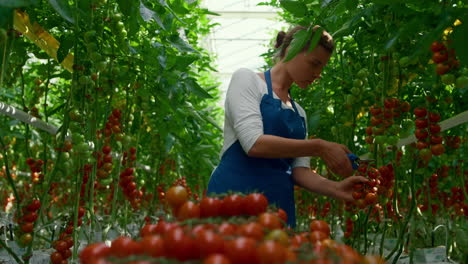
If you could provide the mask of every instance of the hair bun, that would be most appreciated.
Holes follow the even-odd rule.
[[[286,36],[286,33],[284,31],[280,31],[277,36],[276,41],[275,48],[277,48],[281,47]]]

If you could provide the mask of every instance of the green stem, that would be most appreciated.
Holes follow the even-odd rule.
[[[15,204],[17,208],[17,214],[21,213],[20,206],[21,201],[19,196],[13,179],[11,176],[10,170],[9,167],[8,155],[6,150],[7,146],[5,146],[3,139],[4,138],[0,136],[0,142],[3,154],[3,156],[5,167],[7,178],[8,181],[13,190],[13,191],[15,198]]]
[[[415,208],[416,203],[414,189],[414,184],[415,170],[418,159],[416,157],[413,161],[411,173],[410,177],[411,185],[411,193],[412,197],[410,209],[409,208],[408,214],[402,227],[401,228],[397,243],[395,247],[385,259],[387,261],[391,258],[394,253],[398,250],[398,254],[397,255],[394,259],[394,260],[393,264],[398,258],[401,253],[403,240],[405,233],[406,228],[409,222],[413,217],[413,212]]]
[[[9,254],[11,256],[17,261],[17,263],[23,264],[24,263],[10,248],[4,241],[0,239],[0,244]]]

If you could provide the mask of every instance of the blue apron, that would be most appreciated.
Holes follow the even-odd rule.
[[[250,193],[255,191],[263,193],[267,198],[270,204],[274,204],[278,207],[283,209],[288,215],[288,225],[292,227],[296,225],[294,194],[294,185],[291,173],[291,165],[294,158],[260,158],[250,157],[246,154],[237,139],[224,153],[219,164],[212,174],[209,182],[207,191],[208,193],[221,194],[229,191],[246,193]],[[305,121],[303,117],[299,115],[295,103],[291,100],[294,110],[288,109],[283,109],[281,100],[273,98],[270,70],[268,70],[265,75],[268,90],[268,94],[264,95],[261,101],[260,107],[265,135],[273,135],[287,138],[300,139],[304,139],[306,134]]]

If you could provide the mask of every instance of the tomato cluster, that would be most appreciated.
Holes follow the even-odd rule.
[[[396,145],[399,139],[398,134],[400,131],[400,127],[398,122],[401,117],[402,113],[409,112],[410,108],[410,104],[407,102],[401,102],[397,98],[387,97],[384,101],[384,105],[383,107],[376,104],[372,105],[369,110],[371,116],[370,121],[370,125],[366,129],[366,143],[371,144],[375,142],[377,144],[383,144],[387,143],[390,145]]]
[[[34,225],[38,218],[38,212],[41,207],[41,203],[40,203],[39,199],[34,198],[28,205],[23,207],[22,210],[23,216],[18,220],[19,228],[18,232],[20,236],[19,241],[21,246],[26,246],[30,244],[32,240],[32,234],[34,229]]]
[[[111,246],[101,243],[92,244],[83,249],[80,253],[80,260],[82,264],[100,263],[126,263],[132,259],[137,263],[153,263],[159,259],[186,261],[200,260],[203,264],[226,263],[250,263],[254,264],[287,263],[319,263],[316,261],[342,261],[339,263],[384,263],[379,257],[363,257],[350,247],[338,243],[330,238],[331,230],[327,222],[320,220],[310,221],[309,232],[293,233],[285,230],[278,216],[267,210],[256,217],[251,217],[236,224],[226,220],[216,223],[209,219],[204,220],[197,224],[189,224],[185,225],[180,222],[168,222],[160,219],[157,224],[147,224],[140,230],[140,239],[134,239],[122,236],[112,241]],[[175,205],[180,204],[181,198],[170,202]]]
[[[140,205],[141,201],[141,197],[143,196],[143,192],[141,190],[137,189],[137,185],[135,181],[135,176],[133,175],[135,171],[135,169],[131,167],[127,167],[122,170],[120,174],[119,186],[122,188],[124,196],[131,204],[134,209],[138,209]]]
[[[110,141],[110,137],[111,139],[112,134],[114,134],[116,140],[121,140],[122,138],[122,127],[120,122],[121,118],[121,111],[118,109],[113,109],[111,115],[109,115],[108,120],[105,125],[105,128],[96,132],[98,132],[98,137],[100,137],[100,133],[102,133],[105,137],[105,143],[111,142]]]
[[[414,109],[414,113],[416,117],[415,124],[416,126],[415,135],[418,140],[416,144],[416,148],[420,150],[419,154],[421,159],[428,161],[432,158],[432,155],[437,156],[441,155],[445,152],[445,148],[442,144],[443,138],[440,134],[441,128],[438,123],[441,118],[440,114],[435,112],[428,112],[426,108],[422,107],[418,107]]]
[[[74,229],[74,221],[69,221],[64,231],[59,235],[59,239],[53,242],[53,247],[56,251],[53,252],[50,257],[51,264],[67,264],[69,259],[72,255],[71,248],[73,247],[74,243],[72,236]],[[86,209],[83,207],[78,207],[78,218],[77,227],[82,226],[82,217],[86,214]]]
[[[435,64],[436,62],[436,73],[439,75],[443,75],[447,73],[451,70],[459,67],[460,66],[459,62],[456,58],[455,50],[453,48],[449,48],[443,43],[438,41],[434,41],[431,45],[431,51],[433,52],[432,59]]]
[[[37,184],[41,183],[42,182],[44,178],[44,174],[42,172],[44,161],[40,159],[36,160],[35,160],[32,158],[28,158],[27,157],[26,162],[30,169],[31,173],[32,183]]]

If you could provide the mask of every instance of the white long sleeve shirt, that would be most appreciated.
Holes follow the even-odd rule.
[[[246,154],[250,150],[259,137],[264,134],[263,127],[262,116],[260,110],[260,106],[262,98],[268,91],[266,82],[254,72],[249,69],[241,68],[233,73],[227,92],[225,104],[224,141],[220,156],[222,156],[229,147],[238,140]],[[292,167],[310,167],[310,157],[299,157],[294,159]],[[294,102],[300,115],[306,120],[306,114],[303,108],[298,104]],[[293,106],[289,106],[282,102],[282,108],[294,110]],[[273,92],[274,99],[280,98]]]

